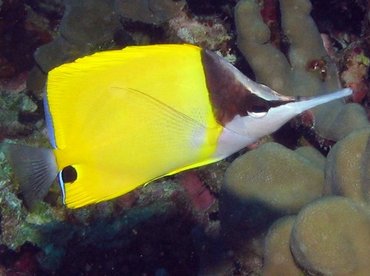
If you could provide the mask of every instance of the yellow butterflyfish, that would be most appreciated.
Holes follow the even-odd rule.
[[[47,126],[53,149],[44,149],[8,144],[3,145],[17,177],[26,203],[29,207],[46,195],[53,181],[57,178],[61,187],[64,202],[71,209],[115,198],[155,179],[189,169],[205,165],[222,159],[234,153],[263,136],[272,133],[293,117],[310,108],[352,94],[349,88],[329,94],[312,98],[299,98],[283,96],[266,86],[252,81],[221,57],[211,52],[192,45],[152,45],[127,47],[123,49],[100,52],[57,67],[49,72],[44,100]]]

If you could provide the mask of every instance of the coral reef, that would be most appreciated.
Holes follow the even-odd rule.
[[[264,260],[263,275],[302,275],[302,271],[296,265],[293,257],[290,250],[290,246],[289,242],[291,233],[295,220],[295,216],[288,216],[280,219],[275,222],[270,228],[266,236],[264,252]]]
[[[325,170],[326,178],[325,189],[325,193],[329,195],[339,195],[347,197],[357,201],[370,203],[370,195],[367,188],[369,185],[368,180],[365,176],[369,166],[367,157],[368,155],[368,150],[367,146],[369,141],[370,129],[369,128],[356,131],[347,136],[336,144],[329,153]]]
[[[135,21],[139,21],[144,23],[155,24],[160,24],[166,22],[170,19],[174,17],[183,9],[186,2],[183,0],[178,1],[164,0],[135,0],[135,2],[128,0],[121,0],[119,1],[115,1],[115,10],[122,16],[131,20]]]
[[[0,35],[2,43],[0,45],[0,78],[4,83],[4,80],[9,80],[17,76],[21,73],[29,71],[33,64],[33,53],[37,47],[52,40],[51,30],[54,23],[50,20],[24,3],[27,1],[16,0],[18,1],[8,1],[6,0],[2,2],[0,13]],[[23,43],[23,39],[27,41],[27,43]]]
[[[274,143],[276,136],[262,140],[248,152],[243,151],[219,163],[159,180],[112,201],[76,210],[66,210],[62,205],[58,186],[53,186],[47,197],[31,211],[25,208],[11,170],[0,149],[0,274],[15,275],[73,274],[90,275],[259,275],[284,275],[322,274],[365,275],[369,271],[370,245],[370,186],[369,91],[368,76],[370,45],[370,6],[363,0],[313,1],[303,0],[239,0],[202,1],[186,0],[85,0],[81,1],[63,0],[2,0],[0,7],[0,140],[42,146],[47,145],[40,98],[44,88],[47,72],[58,65],[96,51],[119,48],[132,44],[167,43],[193,43],[217,52],[230,60],[251,77],[283,94],[311,96],[338,89],[342,85],[351,87],[355,91],[351,104],[338,101],[316,109],[281,129],[284,146]],[[326,158],[318,151],[329,152]]]
[[[347,198],[339,197],[327,197],[320,200],[313,202],[300,211],[293,226],[290,244],[293,256],[299,265],[311,273],[326,275],[366,275],[370,268],[369,262],[370,250],[370,213],[368,207],[364,207]]]
[[[324,172],[323,167],[319,167],[317,161],[322,162],[324,157],[316,151],[303,148],[302,152],[290,150],[276,143],[267,143],[254,150],[248,152],[235,160],[226,170],[224,186],[222,186],[219,201],[219,208],[222,234],[227,238],[229,244],[240,244],[247,234],[258,235],[265,232],[276,219],[286,214],[295,214],[304,206],[313,200],[321,197],[324,185]]]
[[[182,12],[177,16],[169,21],[169,30],[170,34],[175,35],[180,41],[192,44],[195,44],[205,48],[213,50],[217,50],[221,49],[224,44],[228,42],[231,38],[226,29],[222,21],[218,19],[193,17],[191,19],[186,13]]]
[[[53,41],[38,48],[34,56],[37,66],[35,66],[31,72],[31,79],[28,83],[28,89],[32,91],[36,94],[41,94],[43,88],[45,83],[45,74],[53,68],[64,63],[93,52],[97,50],[105,44],[108,45],[102,48],[109,48],[108,43],[112,44],[115,32],[120,29],[120,24],[118,16],[112,9],[113,1],[103,1],[105,0],[93,1],[86,0],[82,1],[64,1],[65,5],[65,11],[59,27],[59,32]],[[84,15],[89,14],[89,16]]]
[[[338,89],[339,81],[335,64],[328,56],[323,45],[320,35],[312,19],[309,15],[311,8],[310,2],[306,0],[293,1],[285,0],[280,0],[282,30],[286,36],[289,43],[289,48],[286,56],[269,42],[270,38],[270,31],[259,12],[259,7],[256,1],[251,0],[239,1],[235,9],[235,17],[238,34],[238,47],[251,65],[258,81],[267,85],[282,94],[311,96]],[[335,141],[342,138],[353,130],[361,128],[367,125],[367,120],[362,109],[352,105],[345,105],[339,101],[314,109],[316,120],[315,129],[320,136]],[[352,119],[349,124],[337,123],[348,118]],[[300,24],[296,24],[299,20]]]
[[[353,100],[354,102],[361,103],[369,92],[369,84],[367,78],[367,74],[369,69],[370,61],[366,55],[362,47],[356,45],[346,50],[346,58],[345,70],[342,72],[341,77],[346,86],[350,87],[354,90]]]
[[[35,50],[40,46],[51,41],[52,39],[55,27],[59,22],[63,10],[63,5],[57,0],[53,1],[50,5],[39,3],[36,1],[28,1],[20,0],[14,1],[4,0],[0,8],[0,87],[10,91],[21,91],[23,87],[30,70],[34,65],[34,60],[33,55]]]
[[[370,257],[367,244],[370,238],[369,223],[368,165],[369,123],[364,108],[355,104],[345,104],[339,101],[313,110],[314,128],[318,137],[339,141],[330,151],[327,160],[322,156],[307,152],[307,148],[294,150],[285,149],[288,159],[282,160],[274,148],[267,144],[235,160],[226,171],[225,183],[221,191],[220,204],[221,222],[225,236],[232,236],[239,240],[251,235],[242,227],[247,225],[265,232],[276,218],[285,214],[279,207],[273,205],[273,199],[278,198],[284,189],[274,189],[280,185],[289,190],[294,201],[294,192],[300,194],[299,189],[291,188],[299,182],[316,183],[307,167],[300,172],[297,168],[308,162],[294,158],[294,153],[299,152],[311,160],[310,165],[325,173],[325,184],[318,187],[316,198],[323,198],[309,203],[312,198],[290,212],[298,217],[283,218],[271,226],[266,238],[264,273],[272,275],[278,271],[291,271],[292,275],[299,275],[304,271],[311,274],[365,275],[368,268],[365,260]],[[269,34],[273,29],[267,27],[257,1],[240,0],[235,9],[236,26],[238,33],[238,47],[247,59],[258,80],[282,93],[298,95],[314,95],[338,88],[340,75],[345,84],[356,90],[352,100],[361,104],[367,92],[367,70],[368,58],[358,42],[343,53],[344,60],[343,73],[339,75],[335,64],[325,51],[334,49],[324,46],[317,28],[309,15],[311,3],[305,0],[294,1],[280,0],[281,30],[287,46],[279,48],[279,44],[271,40],[278,36]],[[253,224],[258,220],[246,211],[257,201],[258,205],[252,211],[260,220],[260,215],[265,216],[264,224]],[[346,229],[353,227],[359,230],[359,235]],[[297,141],[297,146],[306,144],[308,140]],[[273,258],[280,251],[280,261]],[[300,190],[310,186],[299,184]],[[259,175],[263,175],[263,181],[258,180]],[[331,197],[338,194],[346,197]],[[355,257],[346,256],[348,252]],[[236,253],[240,259],[242,253]],[[281,197],[278,204],[283,204]],[[266,172],[265,167],[271,170]]]
[[[32,126],[18,121],[18,116],[19,112],[26,113],[32,113],[37,110],[37,106],[28,96],[23,93],[11,93],[3,91],[0,91],[0,141],[6,137],[11,138],[21,137],[24,135],[31,134],[33,128]]]

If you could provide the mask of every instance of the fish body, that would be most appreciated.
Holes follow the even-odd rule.
[[[218,160],[214,154],[222,127],[214,118],[206,86],[205,77],[201,63],[193,61],[200,58],[200,51],[193,47],[180,48],[169,46],[160,47],[130,47],[120,51],[103,52],[54,69],[49,74],[46,98],[52,124],[56,147],[54,151],[59,171],[71,164],[79,175],[74,183],[65,183],[66,201],[68,206],[75,207],[93,202],[97,199],[109,199],[125,193],[158,177],[175,173],[182,170],[200,166]]]
[[[29,152],[25,147],[8,145],[8,155],[18,177],[27,203],[31,205],[46,193],[53,179],[57,177],[61,186],[65,204],[72,209],[117,197],[157,178],[218,161],[254,142],[259,138],[274,131],[294,116],[317,105],[352,94],[349,89],[315,98],[299,101],[295,98],[280,95],[266,86],[253,82],[225,60],[213,53],[191,45],[153,45],[127,47],[122,50],[101,52],[58,67],[49,72],[45,98],[45,109],[49,135],[53,150],[40,152],[32,147]]]

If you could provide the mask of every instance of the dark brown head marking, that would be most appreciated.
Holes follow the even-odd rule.
[[[202,61],[206,78],[206,82],[216,120],[221,124],[224,125],[232,120],[237,115],[244,116],[248,115],[248,112],[263,112],[267,111],[272,107],[281,105],[287,103],[284,101],[268,101],[254,94],[245,87],[237,78],[234,69],[238,70],[230,66],[225,60],[214,53],[207,50],[202,50]]]

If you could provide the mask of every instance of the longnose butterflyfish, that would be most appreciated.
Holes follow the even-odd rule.
[[[57,67],[49,72],[44,100],[47,127],[53,150],[6,143],[3,147],[13,168],[26,204],[31,206],[46,195],[52,183],[57,179],[61,188],[64,203],[71,209],[115,198],[156,179],[221,160],[276,130],[290,119],[306,110],[327,102],[347,96],[352,93],[349,88],[328,94],[310,98],[283,96],[266,86],[252,81],[224,59],[213,52],[191,45],[152,45],[127,47],[123,49],[100,52]]]

